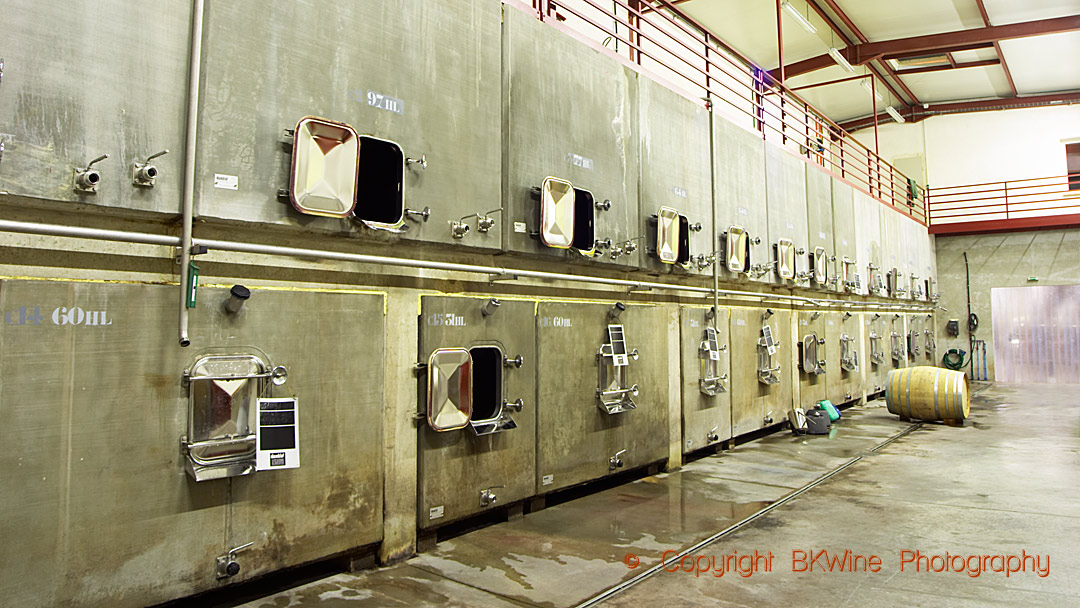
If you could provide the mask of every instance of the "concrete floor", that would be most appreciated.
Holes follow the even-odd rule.
[[[964,429],[927,424],[875,451],[869,450],[911,426],[888,415],[881,400],[846,412],[833,435],[797,438],[783,432],[689,464],[676,473],[657,475],[530,514],[522,520],[491,526],[439,544],[436,550],[394,566],[352,574],[340,574],[244,605],[252,608],[406,606],[574,606],[659,564],[665,551],[681,552],[860,456],[856,463],[693,554],[685,566],[707,570],[710,556],[719,567],[723,555],[772,552],[771,570],[742,577],[736,573],[659,571],[600,603],[605,606],[677,605],[682,606],[895,606],[1080,605],[1080,559],[1074,552],[1080,539],[1080,403],[1074,393],[1080,386],[995,386],[974,397],[971,418]],[[1036,554],[1050,567],[1047,577],[1029,571],[1011,574],[990,571],[1000,563],[991,560],[982,574],[914,572],[910,563],[901,571],[902,550],[931,554],[988,555]],[[881,559],[880,572],[821,572],[822,558],[815,573],[793,573],[793,550],[841,554],[845,551]]]

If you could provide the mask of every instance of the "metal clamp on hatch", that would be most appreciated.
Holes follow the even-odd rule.
[[[537,229],[531,232],[546,247],[560,249],[571,249],[586,257],[597,257],[597,242],[595,236],[595,210],[610,208],[610,202],[596,203],[593,195],[590,191],[574,187],[570,181],[548,175],[539,188],[533,188],[532,193],[537,202],[533,218]]]
[[[907,345],[909,354],[913,358],[921,352],[921,349],[919,345],[919,331],[916,329],[911,329],[908,334],[908,343]]]
[[[861,288],[861,281],[860,276],[857,271],[857,262],[845,256],[841,259],[843,286],[846,292],[851,293],[857,293]]]
[[[187,387],[189,399],[187,434],[180,438],[181,451],[185,456],[185,469],[197,481],[202,481],[249,474],[256,470],[259,405],[269,394],[273,386],[284,385],[289,374],[284,366],[271,366],[264,354],[243,353],[239,354],[209,354],[199,357],[183,374],[183,384]]]
[[[427,377],[426,417],[429,427],[436,432],[454,431],[469,426],[478,437],[518,428],[510,414],[511,410],[519,412],[524,408],[524,399],[509,402],[504,395],[503,370],[522,360],[520,355],[514,359],[507,357],[500,346],[493,344],[481,344],[468,348],[440,348],[432,352],[426,365]]]
[[[750,272],[750,237],[743,226],[731,225],[721,236],[721,251],[723,255],[723,264],[729,272],[745,274]]]
[[[815,333],[810,333],[805,336],[799,345],[801,366],[804,373],[815,375],[821,375],[826,373],[826,360],[818,358],[819,345],[825,345],[825,339],[819,339]]]
[[[714,396],[727,390],[723,382],[727,378],[727,374],[719,374],[720,362],[719,352],[726,350],[726,345],[720,346],[716,329],[708,326],[705,331],[704,338],[699,347],[700,372],[699,385],[700,392],[709,396]]]
[[[596,392],[599,408],[607,414],[616,414],[636,408],[633,398],[640,394],[637,384],[630,385],[628,377],[629,361],[638,359],[637,349],[627,350],[623,324],[609,324],[607,327],[608,343],[602,344],[597,354],[598,370],[598,387]]]
[[[841,357],[840,364],[842,369],[849,372],[858,371],[858,352],[853,347],[855,339],[843,332],[840,337],[841,347]]]
[[[901,334],[895,331],[890,334],[891,342],[891,352],[893,360],[897,362],[901,362],[906,358],[905,345],[905,337]]]
[[[661,263],[675,265],[690,270],[693,266],[691,259],[689,241],[689,233],[696,226],[700,230],[700,224],[690,225],[688,218],[671,207],[663,206],[658,209],[657,214],[650,219],[650,230],[655,232],[655,248],[650,251]]]
[[[782,367],[778,362],[775,366],[773,361],[780,343],[774,339],[772,329],[767,320],[773,313],[772,309],[767,309],[763,316],[761,335],[757,342],[758,352],[758,380],[763,384],[770,385],[780,383],[779,373]]]
[[[881,336],[871,329],[869,336],[870,359],[873,364],[885,364],[885,355],[883,349],[881,349]]]

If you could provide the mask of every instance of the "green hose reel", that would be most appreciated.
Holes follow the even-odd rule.
[[[956,348],[951,348],[943,355],[942,364],[948,369],[955,371],[960,371],[968,362],[963,358],[968,354],[964,350]]]

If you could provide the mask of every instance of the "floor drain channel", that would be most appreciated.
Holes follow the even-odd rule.
[[[856,456],[834,469],[799,488],[751,515],[684,550],[673,557],[672,561],[677,561],[702,549],[798,497],[862,460],[865,456]],[[636,576],[608,589],[576,606],[576,608],[589,608],[624,591],[654,575],[663,569],[664,565],[663,561]],[[922,423],[915,423],[871,448],[868,452],[876,452],[880,449],[922,427]]]

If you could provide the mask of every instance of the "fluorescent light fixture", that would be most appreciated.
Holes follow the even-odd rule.
[[[810,34],[816,34],[816,27],[787,0],[782,1],[782,7]]]
[[[894,70],[898,70],[902,68],[901,67],[899,63],[896,59],[888,59],[887,61]]]
[[[904,117],[891,106],[887,106],[886,111],[896,122],[900,123],[904,123],[905,121]]]
[[[840,52],[837,48],[831,47],[828,52],[835,62],[846,71],[853,74],[855,72],[854,68]]]
[[[861,81],[861,85],[869,92],[873,94],[878,101],[882,101],[883,99],[880,93],[877,93],[871,85],[869,81],[865,79]]]

